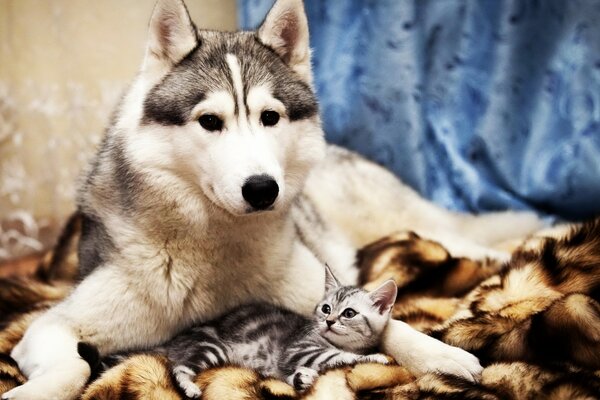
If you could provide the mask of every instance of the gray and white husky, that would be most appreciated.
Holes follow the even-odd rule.
[[[441,209],[424,200],[387,171],[347,151],[326,146],[312,84],[307,20],[301,0],[278,0],[257,32],[228,33],[197,30],[181,0],[159,0],[151,19],[146,54],[140,71],[125,96],[80,189],[79,208],[84,218],[80,248],[82,280],[69,297],[32,323],[12,354],[29,381],[3,395],[1,399],[74,399],[79,395],[90,374],[90,367],[76,352],[80,340],[95,345],[102,355],[129,349],[144,348],[162,343],[187,326],[216,318],[239,305],[252,302],[269,302],[308,315],[323,295],[325,276],[321,265],[328,263],[343,284],[357,284],[358,272],[354,265],[356,247],[397,230],[408,229],[441,242],[456,256],[506,257],[488,248],[496,242],[530,233],[541,225],[534,215],[507,213],[480,216],[458,215]],[[476,357],[422,334],[400,321],[390,321],[384,334],[382,350],[416,374],[438,371],[475,379],[482,370]]]

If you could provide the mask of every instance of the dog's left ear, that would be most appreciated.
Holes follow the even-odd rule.
[[[167,68],[177,63],[196,47],[198,40],[196,28],[192,22],[183,0],[158,0],[154,8],[149,25],[149,30],[146,53],[143,67],[144,71],[155,67],[162,68]]]
[[[309,34],[307,18],[302,0],[277,0],[269,12],[264,22],[258,30],[258,36],[261,42],[270,47],[282,58],[284,62],[308,82],[312,80],[310,60]]]

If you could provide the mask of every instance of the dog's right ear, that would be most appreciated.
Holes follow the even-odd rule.
[[[144,71],[165,69],[177,63],[196,47],[198,42],[197,30],[190,17],[187,9],[182,0],[158,0],[153,11],[149,26],[149,34],[143,68]]]
[[[258,30],[258,37],[262,43],[270,47],[282,58],[284,62],[303,78],[308,82],[312,81],[310,59],[309,34],[307,18],[302,0],[277,0],[267,15],[263,23]]]

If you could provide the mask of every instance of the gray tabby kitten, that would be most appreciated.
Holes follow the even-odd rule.
[[[173,372],[178,384],[188,397],[195,398],[201,396],[201,390],[194,382],[196,375],[207,368],[228,364],[251,368],[264,375],[284,379],[298,390],[306,390],[323,369],[362,362],[388,363],[388,357],[382,354],[373,354],[380,342],[382,333],[388,321],[396,297],[397,287],[391,279],[372,292],[350,286],[341,286],[328,267],[326,267],[326,296],[317,306],[311,319],[276,306],[263,303],[240,306],[219,319],[184,330],[156,351],[166,355],[174,365]]]

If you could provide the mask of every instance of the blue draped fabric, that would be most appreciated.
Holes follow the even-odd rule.
[[[305,0],[311,34],[315,81],[328,140],[356,150],[389,168],[425,196],[450,209],[474,211],[508,209],[533,209],[543,214],[574,218],[588,217],[600,213],[600,0]],[[240,25],[245,29],[257,28],[272,4],[273,0],[238,0]]]

